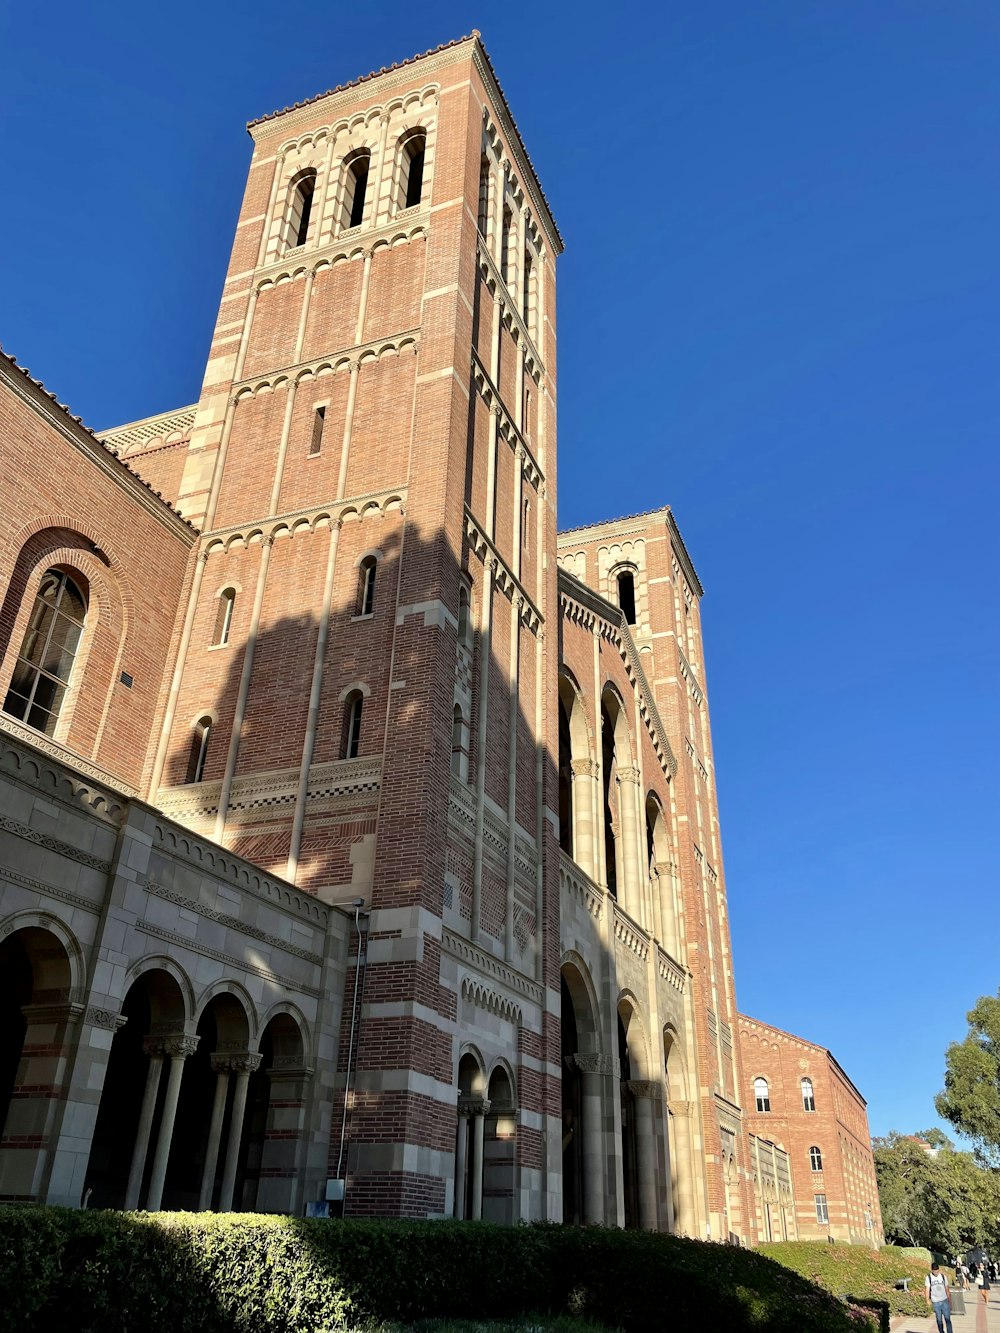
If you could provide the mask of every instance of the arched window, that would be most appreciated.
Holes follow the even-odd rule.
[[[364,218],[371,155],[368,150],[360,150],[346,165],[344,196],[342,215],[342,227],[348,229],[360,226]]]
[[[422,195],[426,142],[426,134],[422,131],[415,131],[402,141],[400,155],[398,208],[405,209],[416,206],[421,202]]]
[[[84,628],[87,609],[86,595],[65,570],[47,569],[42,578],[2,710],[49,737],[54,735],[60,711],[63,705],[75,658]]]
[[[754,1092],[756,1111],[762,1113],[771,1111],[768,1083],[766,1079],[762,1077],[757,1077],[754,1081]]]
[[[377,560],[375,556],[366,556],[362,561],[359,568],[359,576],[357,606],[357,614],[363,616],[372,615],[374,608],[375,585],[377,566]]]
[[[458,637],[460,647],[471,650],[472,646],[471,597],[468,587],[462,584],[459,591],[459,614]]]
[[[814,1171],[822,1171],[822,1155],[819,1146],[811,1146],[809,1150],[810,1168]]]
[[[460,779],[466,780],[468,775],[468,729],[460,703],[456,703],[453,712],[452,752],[451,757],[451,772]]]
[[[480,170],[477,223],[479,232],[484,238],[487,234],[488,228],[490,183],[490,168],[488,156],[484,153],[481,158]]]
[[[203,782],[212,728],[212,718],[206,714],[196,723],[191,741],[186,779],[187,784]]]
[[[296,248],[305,244],[308,238],[316,181],[316,169],[309,169],[294,179],[290,193],[286,217],[285,240],[285,248]]]
[[[344,728],[342,750],[342,758],[349,759],[357,757],[359,752],[363,702],[362,693],[358,690],[354,690],[347,697],[345,703]]]
[[[628,624],[636,625],[635,589],[633,572],[625,571],[618,575],[617,581],[619,606],[622,610]]]
[[[235,603],[236,593],[235,588],[227,588],[220,594],[215,626],[214,644],[219,646],[228,644]]]
[[[812,1080],[804,1077],[801,1081],[801,1086],[803,1105],[803,1109],[808,1112],[814,1112],[816,1108]]]

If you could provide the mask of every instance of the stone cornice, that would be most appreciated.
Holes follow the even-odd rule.
[[[25,726],[6,713],[0,713],[0,732],[6,735],[12,743],[11,748],[16,751],[19,746],[39,752],[64,767],[67,779],[78,783],[78,775],[82,775],[122,796],[133,798],[138,795],[138,790],[122,781],[88,760],[47,737]],[[110,800],[103,794],[95,794],[95,811],[108,819],[110,809],[115,808],[120,813],[121,802]]]
[[[406,348],[412,348],[415,354],[419,345],[421,328],[417,327],[361,344],[349,344],[329,355],[305,362],[294,363],[263,374],[246,376],[232,384],[231,395],[233,399],[255,394],[263,388],[274,388],[285,382],[295,382],[317,375],[323,371],[336,371],[341,368],[353,369],[363,363],[374,360],[389,352],[399,353]]]
[[[563,531],[557,534],[557,552],[570,552],[580,545],[594,541],[605,541],[622,536],[642,534],[658,522],[663,522],[668,529],[674,554],[690,585],[699,597],[704,596],[704,590],[671,508],[666,506],[655,510],[603,520]]]
[[[405,512],[406,486],[401,486],[383,491],[366,493],[322,505],[212,530],[204,534],[202,552],[205,557],[227,550],[235,544],[246,544],[252,539],[271,540],[280,535],[292,536],[304,530],[315,531],[320,525],[337,526],[348,521],[363,520],[370,516],[383,517],[394,511]]]
[[[197,537],[197,530],[183,518],[104,443],[75,417],[8,355],[0,355],[0,381],[74,448],[84,455],[109,481],[123,490],[147,513],[186,545],[192,546]]]
[[[446,927],[442,933],[441,946],[442,952],[461,962],[473,967],[482,974],[493,978],[511,990],[523,996],[533,1004],[542,1007],[545,999],[543,987],[481,948]]]
[[[600,625],[602,635],[618,647],[633,685],[639,691],[639,711],[645,722],[664,773],[669,778],[677,775],[677,762],[643,669],[639,653],[621,609],[603,597],[560,566],[558,570],[560,610],[567,618],[593,630]]]
[[[285,253],[257,269],[254,274],[254,289],[258,292],[285,279],[290,279],[331,266],[339,260],[349,260],[366,255],[391,244],[396,240],[413,240],[427,234],[430,212],[429,208],[407,213],[405,219],[395,218],[376,228],[352,228],[349,235],[341,234],[321,246],[306,245]]]
[[[521,619],[532,633],[537,633],[544,623],[544,618],[533,600],[476,518],[466,506],[466,536],[473,550],[483,561],[492,560],[496,573],[496,585],[513,600],[516,596],[521,602]]]

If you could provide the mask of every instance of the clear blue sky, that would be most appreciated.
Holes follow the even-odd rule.
[[[997,553],[1000,308],[1000,8],[992,1],[674,0],[658,6],[323,4],[301,0],[82,6],[8,4],[0,18],[0,115],[5,128],[0,339],[88,423],[100,429],[196,399],[250,153],[244,121],[479,26],[568,243],[559,276],[560,520],[564,526],[671,502],[708,591],[703,608],[739,1002],[745,1011],[829,1045],[869,1098],[873,1132],[929,1126],[947,1043],[964,1035],[966,1009],[1000,984]]]

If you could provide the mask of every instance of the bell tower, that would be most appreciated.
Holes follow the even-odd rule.
[[[370,917],[352,1033],[316,1033],[317,1056],[341,1046],[341,1081],[351,1092],[335,1109],[330,1174],[345,1181],[347,1213],[559,1216],[545,1177],[559,1171],[559,1110],[541,1090],[560,1068],[549,997],[558,994],[558,882],[553,719],[542,703],[556,693],[555,470],[555,263],[562,242],[481,40],[476,34],[251,123],[252,161],[180,491],[179,508],[203,533],[152,779],[150,799],[216,841],[330,903],[361,899]],[[492,1144],[485,1195],[455,1175],[483,1180],[483,1143]]]

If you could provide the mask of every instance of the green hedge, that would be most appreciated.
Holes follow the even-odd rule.
[[[33,1208],[0,1208],[0,1333],[42,1333],[71,1321],[75,1333],[304,1333],[352,1328],[369,1320],[511,1318],[527,1314],[570,1314],[627,1333],[668,1325],[673,1333],[859,1333],[878,1327],[819,1288],[756,1252],[655,1234],[540,1225],[505,1227],[482,1223],[306,1220],[239,1214],[134,1214]]]
[[[771,1242],[760,1247],[760,1251],[801,1275],[818,1283],[835,1295],[846,1293],[887,1302],[892,1312],[913,1315],[926,1315],[927,1309],[922,1287],[930,1264],[897,1247],[885,1246],[878,1250],[845,1244],[831,1245],[825,1241]],[[910,1291],[897,1290],[893,1284],[903,1276],[911,1278]]]

